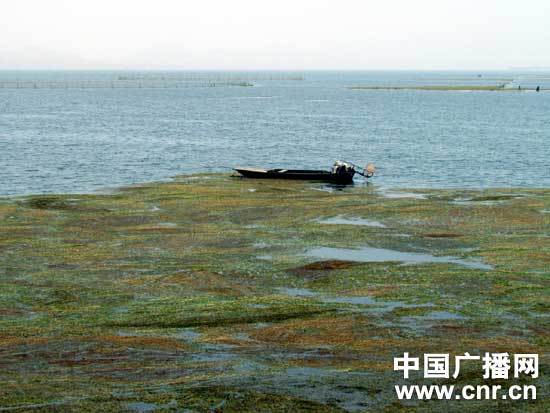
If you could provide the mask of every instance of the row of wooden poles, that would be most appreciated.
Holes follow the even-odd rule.
[[[252,86],[252,83],[243,81],[190,81],[168,80],[58,80],[54,81],[50,80],[0,80],[0,89],[89,89],[110,88],[114,89],[125,88],[129,89],[146,88],[171,88],[206,87],[241,86]]]
[[[127,74],[119,75],[115,80],[143,80],[182,81],[213,81],[217,82],[224,81],[238,82],[245,81],[251,82],[252,81],[302,81],[306,79],[303,76],[298,74],[293,75],[262,74],[222,74],[217,75],[212,73],[206,74],[196,73],[198,74]]]

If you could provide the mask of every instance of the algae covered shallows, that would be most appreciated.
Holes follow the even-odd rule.
[[[201,412],[221,408],[230,411],[392,411],[395,407],[393,357],[397,354],[487,352],[545,353],[548,283],[548,215],[539,211],[550,210],[550,190],[485,190],[483,194],[465,190],[430,190],[425,198],[389,197],[363,186],[328,192],[311,190],[319,186],[305,182],[255,182],[256,192],[249,192],[250,183],[215,173],[126,188],[107,194],[33,196],[0,200],[0,344],[4,365],[0,371],[2,408],[22,411],[38,408],[78,411],[165,410],[185,408]],[[460,205],[450,200],[510,196],[509,200],[485,206],[483,200]],[[346,220],[368,216],[387,226],[357,225]],[[472,371],[456,380],[456,386],[471,384]],[[317,222],[320,217],[338,217],[345,220],[328,224]],[[536,385],[548,390],[548,378],[542,374]],[[542,411],[544,401],[535,400],[527,407]],[[450,400],[448,409],[463,410],[465,405]],[[541,371],[549,369],[547,360],[541,357]],[[474,405],[477,410],[486,409],[485,400]],[[503,400],[502,409],[515,407]]]

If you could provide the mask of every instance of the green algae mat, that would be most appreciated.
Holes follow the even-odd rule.
[[[317,411],[548,411],[549,341],[550,189],[531,189],[383,191],[374,184],[340,188],[313,183],[245,180],[224,175],[181,176],[170,182],[135,186],[104,194],[47,195],[0,199],[0,411],[224,411]],[[431,379],[414,370],[406,380],[402,371],[394,371],[394,358],[428,354],[449,353],[453,367],[455,355],[538,354],[538,377],[483,378],[482,363],[464,363],[458,377]],[[536,385],[537,400],[399,400],[394,386],[407,384],[475,385]]]

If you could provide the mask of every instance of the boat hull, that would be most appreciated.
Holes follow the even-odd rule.
[[[331,172],[322,170],[289,170],[279,169],[265,170],[242,168],[234,168],[238,173],[247,178],[262,179],[277,179],[294,180],[319,181],[345,185],[353,183],[353,177],[354,173],[342,174],[335,174]]]

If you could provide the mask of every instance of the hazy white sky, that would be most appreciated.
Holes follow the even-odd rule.
[[[511,67],[541,66],[550,67],[550,0],[269,0],[193,0],[0,0],[0,68],[15,69],[31,68],[216,69],[503,69]]]

